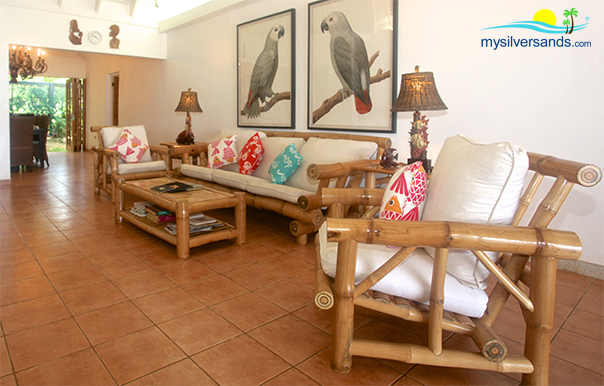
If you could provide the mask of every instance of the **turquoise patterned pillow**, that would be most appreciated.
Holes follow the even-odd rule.
[[[302,157],[297,151],[294,143],[292,143],[283,150],[273,161],[270,166],[269,171],[271,178],[271,182],[277,184],[284,184],[287,180],[299,167],[302,161]]]

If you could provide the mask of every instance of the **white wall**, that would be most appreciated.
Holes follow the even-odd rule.
[[[495,50],[480,47],[481,38],[543,38],[545,34],[526,30],[480,30],[512,21],[532,20],[533,15],[542,8],[550,8],[561,20],[564,8],[556,3],[539,3],[516,0],[500,3],[465,0],[450,2],[444,0],[425,2],[401,0],[399,4],[399,42],[397,91],[402,73],[412,72],[417,63],[423,71],[433,71],[440,94],[449,108],[446,112],[424,112],[430,120],[430,137],[429,158],[435,159],[445,139],[458,133],[487,142],[508,141],[521,145],[532,151],[604,166],[602,121],[604,123],[602,66],[604,62],[604,3],[584,0],[571,4],[580,12],[575,24],[584,23],[587,15],[592,19],[588,27],[571,35],[573,40],[592,41],[592,48],[512,48]],[[264,0],[173,31],[168,31],[168,53],[165,95],[169,100],[163,120],[165,129],[153,136],[168,141],[173,140],[182,128],[183,115],[172,112],[181,92],[189,87],[198,92],[204,113],[193,115],[193,128],[199,140],[214,138],[222,127],[236,127],[237,106],[236,25],[290,8],[296,8],[296,130],[306,130],[308,0]],[[592,188],[576,187],[552,227],[576,231],[583,241],[584,249],[582,260],[604,266],[604,183]],[[412,113],[398,113],[398,134],[390,135],[394,146],[406,157]]]

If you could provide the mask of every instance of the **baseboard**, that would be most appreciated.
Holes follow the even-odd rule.
[[[565,271],[571,272],[598,279],[604,280],[604,266],[599,265],[587,262],[581,261],[558,260],[558,268]]]

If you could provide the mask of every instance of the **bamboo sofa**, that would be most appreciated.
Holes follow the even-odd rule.
[[[95,155],[93,181],[96,195],[102,190],[110,194],[112,202],[115,202],[116,192],[116,185],[115,181],[119,178],[126,180],[133,180],[166,176],[170,172],[168,166],[172,164],[168,159],[167,148],[162,146],[150,145],[137,163],[127,163],[123,161],[120,152],[108,149],[120,138],[125,129],[129,130],[132,134],[141,140],[143,144],[149,144],[144,125],[136,126],[91,126],[91,132],[97,134],[99,144],[90,148]]]
[[[202,143],[186,146],[173,145],[168,147],[168,154],[171,159],[181,158],[182,162],[179,169],[179,179],[194,181],[200,180],[214,184],[218,188],[230,191],[245,191],[247,206],[272,211],[293,219],[289,227],[290,233],[295,236],[298,244],[303,245],[307,244],[307,235],[317,231],[324,220],[323,210],[319,207],[309,210],[303,210],[297,205],[300,196],[313,196],[322,188],[336,183],[329,178],[323,179],[307,179],[307,169],[314,169],[314,164],[336,164],[343,162],[371,159],[379,159],[385,149],[391,146],[391,139],[382,137],[329,133],[286,131],[265,131],[262,140],[265,153],[259,167],[250,175],[240,174],[237,163],[218,169],[207,168],[207,159],[208,143]],[[286,147],[293,143],[302,157],[302,164],[283,185],[270,183],[269,169],[271,162]],[[235,130],[223,129],[218,139],[228,137],[237,134],[237,147],[240,154],[247,141],[257,132],[252,130]],[[356,178],[348,182],[349,186],[359,187],[362,179]],[[338,181],[337,186],[343,187],[347,181]]]
[[[341,189],[323,188],[320,199],[306,199],[307,208],[322,204],[333,208],[315,240],[317,261],[315,289],[315,304],[322,309],[332,309],[333,325],[331,359],[333,371],[345,373],[351,370],[353,356],[372,357],[425,365],[523,373],[522,384],[548,384],[550,346],[553,326],[557,259],[576,260],[581,256],[581,242],[575,233],[547,228],[574,186],[592,187],[602,179],[602,170],[595,166],[533,153],[526,153],[529,172],[520,189],[510,224],[471,223],[431,217],[429,221],[425,221],[433,196],[440,200],[441,196],[435,190],[442,188],[442,172],[451,174],[441,157],[446,147],[445,143],[430,178],[422,221],[397,221],[375,218],[384,197],[384,189],[374,188]],[[382,341],[355,338],[354,323],[355,306],[367,308],[409,321],[424,324],[428,337],[412,343],[394,334]],[[510,355],[504,342],[491,328],[510,296],[520,304],[526,325],[524,355]],[[483,287],[471,288],[461,282],[451,269],[461,264],[456,253],[468,253],[462,250],[471,250],[475,265],[496,278],[496,285],[489,294]],[[468,351],[446,347],[442,342],[453,333],[469,337],[476,345],[476,349]],[[344,207],[357,205],[365,212],[361,218],[343,218]],[[322,177],[324,172],[332,177],[337,173],[331,168],[317,165],[315,174]],[[519,226],[529,207],[534,213],[525,226]],[[457,173],[464,175],[463,165],[456,165]],[[342,179],[352,169],[342,167]],[[544,197],[539,204],[531,203],[535,197]],[[482,251],[496,251],[494,259]],[[473,164],[468,172],[480,175]],[[542,183],[545,179],[553,179],[553,183]],[[465,150],[457,156],[467,157]],[[490,172],[481,178],[490,179]],[[455,194],[447,190],[446,196]]]

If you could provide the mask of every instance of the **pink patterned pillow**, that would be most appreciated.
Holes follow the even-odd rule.
[[[130,164],[133,163],[138,163],[145,152],[149,148],[148,144],[142,142],[139,138],[132,134],[130,130],[124,129],[119,137],[113,145],[108,148],[111,150],[119,152],[123,161]]]
[[[417,162],[410,165],[405,166],[395,173],[390,180],[383,197],[380,210],[380,219],[387,219],[405,221],[418,221],[420,217],[420,205],[424,201],[426,196],[427,182],[426,174],[421,162]]]
[[[255,133],[248,141],[243,148],[240,154],[238,163],[239,167],[239,173],[246,175],[251,175],[255,171],[262,161],[264,156],[264,148],[259,134]]]
[[[219,168],[231,164],[236,163],[238,159],[238,151],[236,145],[238,137],[236,133],[232,135],[218,140],[208,145],[208,165],[212,168]]]

